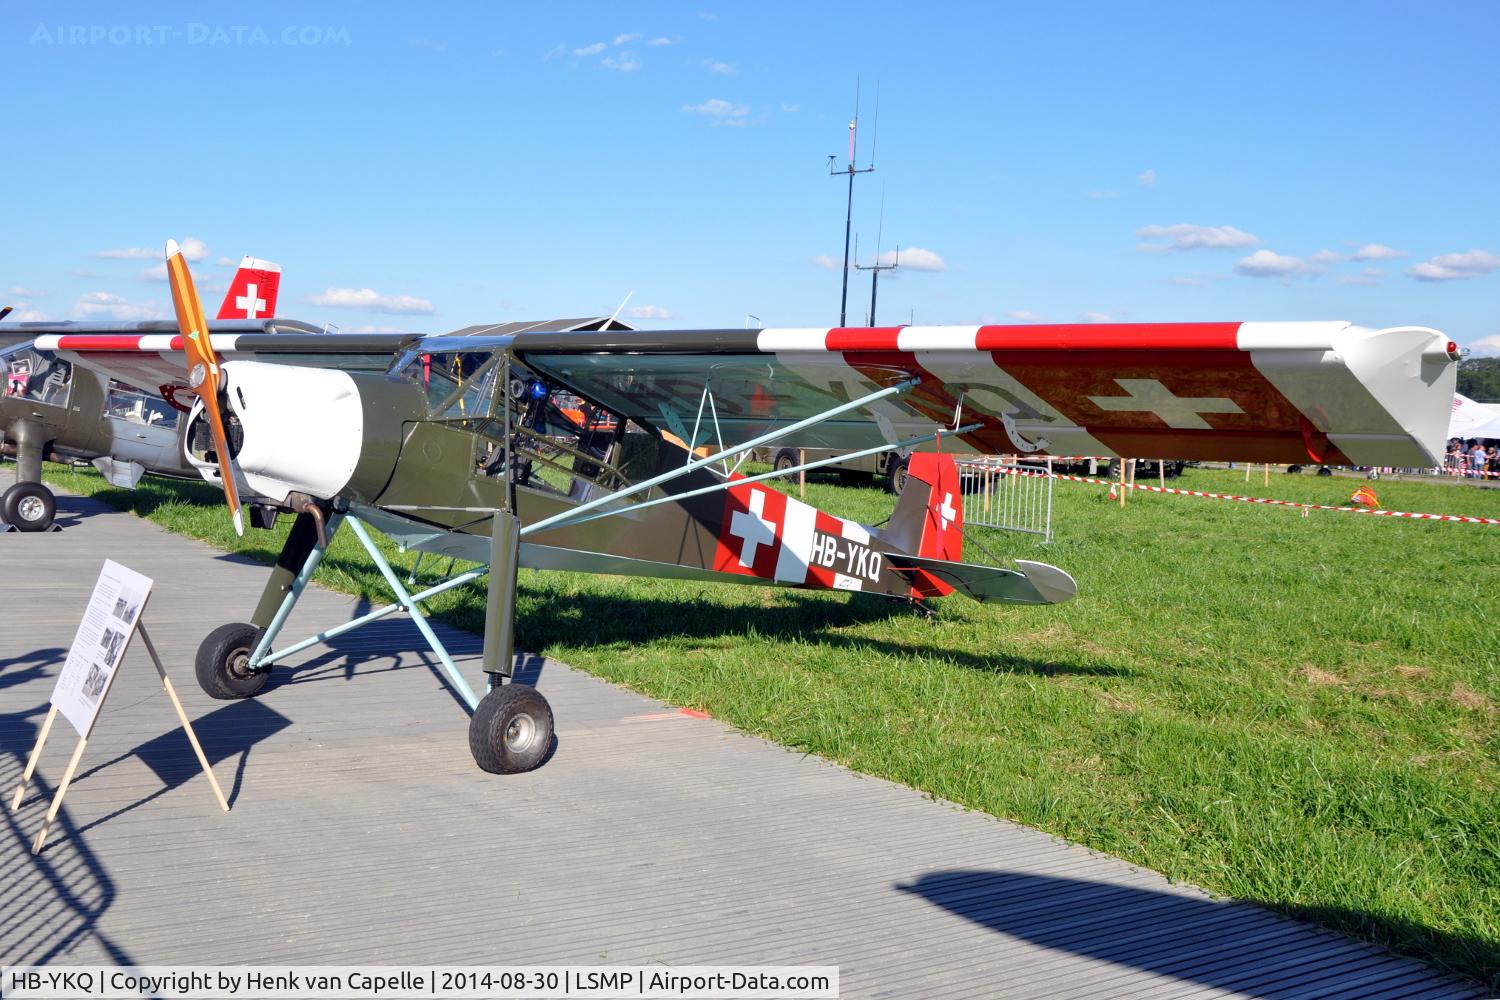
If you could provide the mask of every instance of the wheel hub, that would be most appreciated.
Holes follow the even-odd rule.
[[[46,515],[46,507],[42,500],[33,496],[28,496],[21,499],[17,506],[17,514],[26,521],[33,522],[42,520]]]
[[[228,673],[237,678],[245,678],[250,676],[253,672],[250,666],[250,649],[242,647],[231,652],[227,660]]]
[[[532,747],[538,738],[539,727],[533,716],[522,713],[516,715],[510,722],[502,736],[506,749],[516,753],[523,753]]]

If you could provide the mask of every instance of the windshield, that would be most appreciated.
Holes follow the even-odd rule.
[[[429,416],[435,419],[468,419],[484,413],[495,368],[496,353],[491,351],[447,352],[436,353],[411,350],[402,355],[392,367],[391,375],[421,385],[427,396]]]

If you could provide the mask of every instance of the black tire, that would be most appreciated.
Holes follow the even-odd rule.
[[[1286,469],[1286,474],[1300,474],[1303,470],[1303,466],[1300,464],[1291,464]]]
[[[1325,466],[1321,466],[1317,471],[1317,476],[1332,476],[1333,474],[1332,470]]]
[[[200,645],[195,661],[196,678],[204,692],[215,699],[230,700],[254,697],[262,692],[269,682],[271,672],[269,668],[251,671],[248,667],[248,660],[259,640],[262,631],[251,624],[231,623],[219,627],[209,634]]]
[[[777,451],[772,462],[772,466],[775,471],[783,471],[791,468],[799,464],[797,458],[797,453],[794,449],[784,448]]]
[[[1165,470],[1164,478],[1169,479],[1175,479],[1181,476],[1185,467],[1185,463],[1181,461],[1176,461],[1167,463]]]
[[[535,688],[528,685],[510,683],[494,688],[482,699],[471,720],[469,731],[470,749],[476,763],[482,770],[497,774],[512,774],[530,771],[541,765],[550,751],[553,737],[553,714],[547,701]]]
[[[56,500],[50,489],[40,483],[17,483],[9,488],[0,498],[0,518],[22,532],[45,532],[54,522],[56,511]]]
[[[899,496],[904,489],[908,478],[908,470],[909,460],[905,458],[894,458],[887,467],[886,488],[892,494]]]

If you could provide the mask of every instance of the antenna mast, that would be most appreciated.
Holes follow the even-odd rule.
[[[848,175],[848,196],[846,212],[846,227],[840,317],[839,323],[840,327],[846,326],[847,301],[850,264],[850,245],[852,226],[852,198],[855,175],[874,171],[873,150],[870,165],[865,168],[856,168],[857,138],[859,111],[859,84],[857,79],[856,88],[856,105],[854,118],[849,122],[849,149],[847,166],[842,170],[835,169],[835,156],[829,155],[829,176]],[[878,96],[877,98],[877,131],[878,129]]]
[[[855,263],[855,270],[869,270],[872,274],[871,299],[870,309],[867,320],[867,325],[872,327],[876,326],[876,305],[879,273],[884,270],[894,270],[899,267],[899,245],[897,245],[893,262],[888,265],[881,265],[880,260],[880,245],[883,238],[883,218],[885,193],[883,188],[882,195],[879,226],[877,232],[877,244],[876,253],[872,265],[866,266]],[[857,255],[857,239],[856,241],[856,259]]]

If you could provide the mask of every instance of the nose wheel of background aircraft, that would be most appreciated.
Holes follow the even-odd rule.
[[[493,688],[482,700],[471,719],[469,730],[470,749],[479,768],[492,773],[507,774],[531,771],[543,763],[551,747],[553,736],[553,715],[547,700],[532,686],[511,683]]]
[[[55,497],[45,485],[33,482],[13,484],[0,498],[0,518],[18,530],[25,532],[43,532],[53,525],[56,511]]]
[[[270,668],[253,670],[248,666],[261,632],[255,626],[242,623],[230,623],[222,626],[210,633],[200,645],[195,662],[196,677],[203,690],[212,698],[228,700],[254,697],[263,691],[270,679]]]

